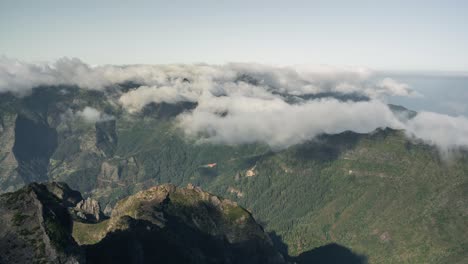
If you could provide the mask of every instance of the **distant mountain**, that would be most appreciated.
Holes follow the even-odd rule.
[[[194,103],[186,102],[176,104],[154,103],[148,105],[139,113],[129,113],[109,98],[118,98],[119,88],[104,92],[65,87],[34,88],[32,94],[21,98],[6,94],[0,95],[0,191],[5,192],[15,191],[32,182],[60,181],[81,192],[83,196],[99,201],[104,215],[111,216],[120,205],[119,200],[156,185],[167,183],[182,186],[192,183],[210,192],[227,198],[248,209],[272,236],[276,246],[285,255],[297,257],[292,261],[317,258],[309,252],[328,252],[336,249],[347,254],[353,252],[373,263],[462,263],[467,260],[468,230],[467,219],[468,156],[466,152],[455,153],[449,161],[442,159],[436,148],[408,138],[403,131],[382,128],[368,134],[361,134],[348,131],[333,135],[324,134],[305,143],[276,151],[262,144],[254,144],[230,146],[195,142],[185,138],[173,123],[176,116],[195,107]],[[413,118],[417,113],[400,106],[388,105],[400,118]],[[125,228],[133,226],[142,233],[142,219],[134,218],[121,221]],[[83,112],[84,107],[94,107],[102,115],[86,119]],[[101,246],[107,250],[115,243],[103,238]],[[87,232],[81,232],[76,241],[88,241]],[[99,220],[97,226],[89,222],[90,228],[108,228]],[[94,208],[92,202],[83,202],[82,206]],[[130,239],[128,232],[123,232],[120,236]],[[155,227],[154,232],[160,235],[160,230]],[[127,84],[129,90],[135,84]],[[116,221],[113,216],[107,222]]]
[[[0,233],[0,263],[285,263],[284,259],[274,248],[268,236],[247,211],[235,203],[204,192],[198,187],[178,188],[173,185],[161,185],[145,190],[118,202],[114,210],[111,218],[96,220],[92,213],[96,208],[99,215],[99,204],[82,199],[80,193],[69,189],[67,185],[60,183],[37,184],[33,183],[15,192],[6,194],[0,196],[0,222],[2,226]],[[81,206],[84,202],[95,206]],[[76,240],[82,245],[77,245]]]

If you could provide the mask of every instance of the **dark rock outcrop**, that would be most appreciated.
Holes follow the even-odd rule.
[[[239,206],[235,202],[215,196],[191,185],[186,188],[181,188],[168,184],[156,186],[119,201],[114,208],[110,219],[103,219],[99,204],[92,199],[80,200],[82,195],[62,183],[52,183],[42,184],[32,183],[18,191],[0,195],[0,263],[164,263],[285,263],[284,257],[275,250],[269,237],[255,221],[249,212]],[[91,217],[93,221],[83,221],[77,217],[79,213],[86,214],[86,220]]]
[[[66,200],[62,200],[49,190],[63,189],[59,184],[39,184],[33,183],[13,193],[7,193],[0,196],[0,254],[2,263],[84,263],[85,260],[83,251],[75,241],[71,235],[72,227],[72,220],[65,205],[69,202]],[[68,194],[61,197],[69,197]]]

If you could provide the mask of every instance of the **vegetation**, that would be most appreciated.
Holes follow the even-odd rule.
[[[109,220],[105,220],[98,223],[84,223],[77,221],[74,222],[72,235],[76,242],[81,245],[94,244],[98,242],[106,235],[108,226]]]
[[[387,129],[364,135],[348,132],[337,135],[325,135],[313,141],[274,152],[266,146],[258,144],[232,146],[204,144],[185,138],[177,128],[173,118],[162,113],[164,108],[157,108],[157,115],[148,110],[145,115],[124,113],[119,107],[108,103],[99,92],[85,91],[69,87],[69,94],[52,93],[49,97],[45,95],[37,100],[11,99],[0,103],[0,114],[17,112],[32,120],[49,120],[41,125],[56,129],[58,144],[47,165],[19,160],[30,173],[40,167],[42,175],[46,166],[49,179],[65,181],[73,188],[99,200],[103,207],[115,205],[118,200],[157,184],[172,183],[180,187],[191,183],[213,193],[236,201],[264,224],[267,231],[276,232],[286,245],[290,255],[298,256],[307,251],[332,243],[337,243],[367,257],[370,263],[454,263],[467,261],[468,228],[466,204],[468,204],[468,154],[464,152],[454,155],[449,161],[442,159],[435,148],[408,139],[402,132]],[[90,105],[116,117],[115,125],[98,127],[81,122],[66,122],[61,120],[59,114],[69,107],[75,110]],[[94,238],[80,232],[85,225],[77,224],[73,234],[81,241],[93,241]],[[97,145],[97,138],[106,138],[98,132],[118,139]],[[235,209],[227,215],[235,219],[243,213]],[[102,172],[103,161],[108,163],[109,175]],[[2,189],[6,189],[12,180],[0,182]],[[175,196],[171,198],[184,206],[184,200]],[[18,182],[21,177],[10,177]],[[18,199],[19,197],[11,195],[9,199]],[[98,233],[103,227],[95,226]],[[214,167],[205,166],[216,162]],[[243,195],[230,191],[234,189]],[[47,156],[51,152],[47,146]]]

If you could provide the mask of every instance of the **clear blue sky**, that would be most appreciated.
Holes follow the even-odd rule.
[[[358,65],[385,70],[425,70],[468,71],[468,1],[441,0],[437,1],[398,0],[388,1],[243,1],[202,0],[180,1],[98,1],[0,0],[0,54],[29,61],[52,60],[63,56],[78,57],[91,64],[112,64],[196,62],[219,63],[234,61],[280,64],[309,64]]]

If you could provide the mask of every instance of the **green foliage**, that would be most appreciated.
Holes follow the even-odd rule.
[[[20,112],[33,120],[43,120],[39,115],[53,112],[63,104],[71,103],[74,110],[91,106],[116,116],[115,130],[118,141],[103,153],[82,153],[80,142],[93,146],[94,127],[77,123],[70,126],[58,125],[59,144],[49,165],[53,170],[54,179],[66,181],[73,188],[94,196],[104,205],[154,185],[167,182],[182,186],[191,183],[211,192],[235,200],[250,211],[254,217],[264,223],[267,230],[278,233],[287,245],[290,254],[295,255],[332,242],[336,242],[369,257],[370,263],[460,263],[466,255],[468,227],[466,205],[468,201],[468,158],[466,153],[458,154],[449,162],[442,161],[435,148],[409,141],[401,131],[381,130],[369,135],[361,135],[347,132],[333,136],[327,136],[284,150],[273,152],[266,146],[257,144],[234,146],[203,144],[185,138],[177,128],[173,119],[128,114],[104,100],[102,93],[68,87],[66,95],[56,92],[49,98],[43,96],[36,100],[0,99],[0,113]],[[101,162],[105,160],[120,168],[118,179],[99,179]],[[14,201],[21,199],[19,194],[6,198]],[[122,162],[132,160],[131,170]],[[242,195],[228,191],[230,187],[240,191]],[[214,168],[203,167],[210,163],[217,163]],[[238,211],[233,211],[231,216],[236,219]],[[249,169],[255,174],[247,177]]]
[[[440,262],[449,257],[463,254],[467,239],[462,235],[468,232],[462,209],[451,207],[466,200],[466,195],[452,193],[467,182],[468,163],[466,155],[449,164],[441,161],[436,150],[428,146],[412,143],[399,131],[383,130],[371,135],[361,135],[350,133],[323,137],[319,142],[311,142],[274,153],[260,145],[226,146],[196,143],[185,140],[171,122],[150,120],[138,121],[130,120],[118,122],[118,146],[116,154],[120,157],[134,157],[141,171],[130,182],[153,184],[168,182],[183,186],[190,182],[216,194],[236,200],[251,211],[255,218],[265,223],[268,230],[277,232],[288,245],[289,253],[293,255],[333,242],[341,244],[369,257],[371,263],[418,262]],[[241,198],[228,191],[228,187],[233,187],[244,193]],[[217,163],[216,167],[208,170],[201,167],[209,163]],[[254,177],[246,177],[246,171],[253,168],[256,173]],[[444,202],[448,197],[452,197],[453,203]],[[105,204],[107,197],[100,197]]]
[[[73,225],[73,231],[72,235],[78,244],[83,245],[94,244],[98,242],[105,236],[108,226],[109,220],[105,220],[98,223],[84,223],[75,221]]]

